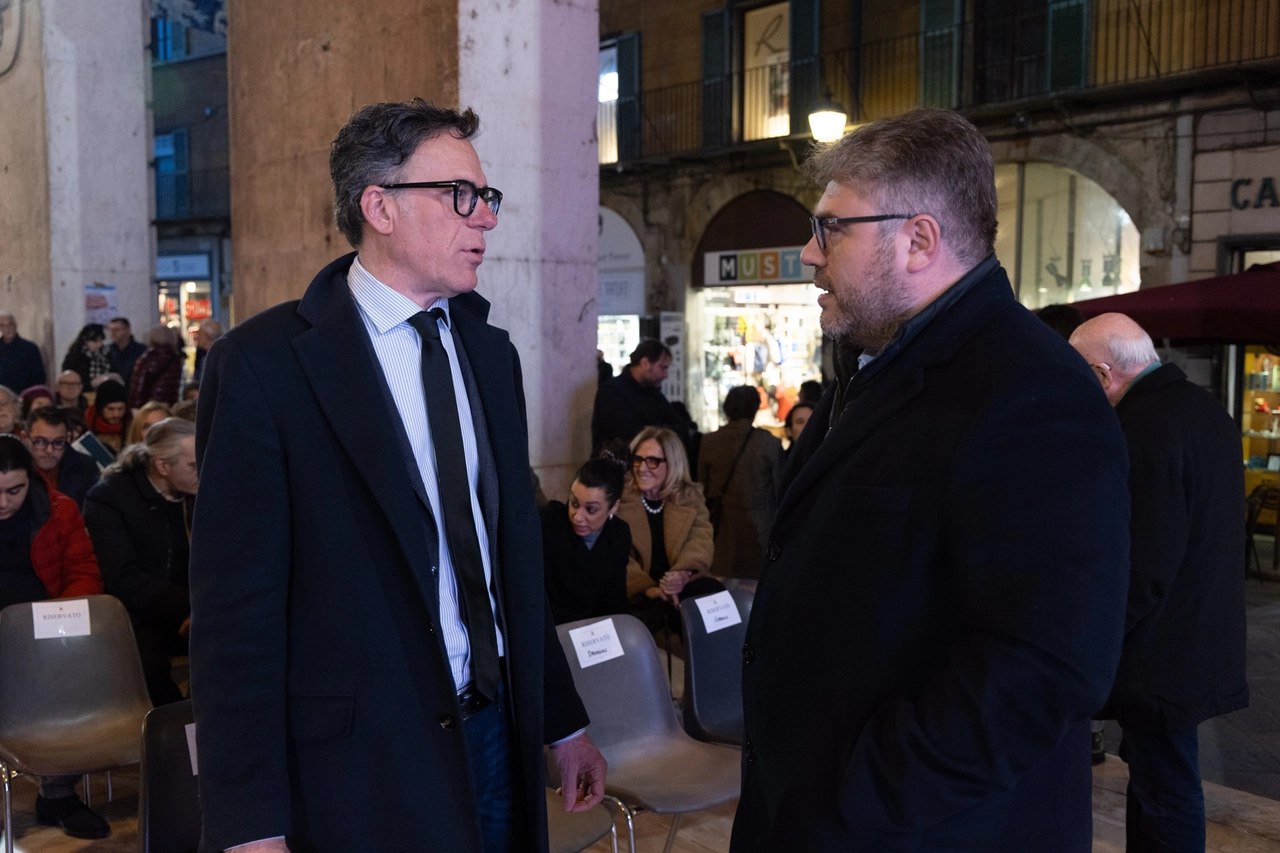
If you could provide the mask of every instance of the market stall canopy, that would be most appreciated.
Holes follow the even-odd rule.
[[[1140,325],[1156,340],[1168,339],[1189,343],[1225,343],[1280,344],[1280,263],[1256,265],[1241,273],[1141,290],[1125,294],[1073,303],[1086,319],[1105,313],[1117,312],[1127,315]]]

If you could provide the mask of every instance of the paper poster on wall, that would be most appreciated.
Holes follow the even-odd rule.
[[[32,610],[35,639],[61,638],[79,636],[87,636],[91,633],[89,603],[85,598],[75,600],[56,600],[32,603]]]
[[[95,323],[105,325],[113,318],[119,316],[116,288],[99,283],[94,283],[85,286],[85,324]]]

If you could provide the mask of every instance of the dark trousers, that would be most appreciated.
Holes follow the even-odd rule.
[[[500,684],[496,701],[463,722],[473,785],[480,817],[485,853],[513,853],[520,849],[522,821],[517,807],[519,786],[509,727],[505,687]]]
[[[1130,779],[1127,791],[1126,826],[1126,851],[1133,853],[1203,853],[1206,842],[1204,798],[1198,763],[1198,731],[1176,732],[1123,728],[1119,756],[1128,764]]]
[[[187,641],[173,629],[143,620],[134,622],[134,631],[145,680],[153,705],[158,706],[182,701],[184,697],[171,675],[171,657],[187,655]]]

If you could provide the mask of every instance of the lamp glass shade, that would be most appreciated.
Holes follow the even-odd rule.
[[[813,138],[819,142],[826,143],[837,141],[843,135],[847,120],[847,113],[832,106],[823,106],[809,114],[808,118]]]

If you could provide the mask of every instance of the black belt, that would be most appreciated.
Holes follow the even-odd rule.
[[[457,697],[462,719],[466,720],[481,712],[491,704],[491,700],[476,689],[474,682],[471,682],[458,693]]]

